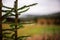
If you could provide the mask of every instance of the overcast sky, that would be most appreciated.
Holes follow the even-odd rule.
[[[18,0],[18,8],[24,5],[26,5],[34,3],[39,3],[35,6],[31,7],[30,8],[27,12],[21,14],[21,16],[24,15],[30,15],[28,14],[35,15],[45,15],[50,14],[56,12],[60,12],[60,0]],[[11,7],[13,7],[14,1],[16,0],[3,0],[3,4],[6,6]]]

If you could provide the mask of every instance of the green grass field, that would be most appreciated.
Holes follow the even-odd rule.
[[[24,28],[18,29],[18,35],[23,36],[21,35],[25,36],[23,35],[29,35],[38,34],[42,34],[47,33],[48,34],[55,33],[60,31],[60,26],[52,25],[45,25],[33,24],[28,24],[24,25]]]
[[[46,25],[34,24],[23,24],[24,28],[22,28],[18,29],[18,36],[26,36],[36,34],[41,34],[48,33],[46,34],[56,33],[60,32],[60,26],[56,25]],[[8,25],[5,25],[7,27],[2,27],[5,28],[9,28]],[[3,25],[3,26],[4,26],[4,25]]]

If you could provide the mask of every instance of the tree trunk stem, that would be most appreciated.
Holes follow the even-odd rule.
[[[17,5],[18,0],[16,0],[15,3],[15,40],[17,40],[17,32],[18,20],[18,14],[17,9],[18,3]]]
[[[2,15],[2,0],[0,0],[0,40],[2,40],[2,17],[1,19]]]

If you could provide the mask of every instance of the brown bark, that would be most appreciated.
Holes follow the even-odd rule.
[[[15,3],[15,40],[17,40],[17,30],[18,20],[18,16],[17,7],[18,5],[17,4],[18,0],[16,0]]]
[[[2,0],[0,0],[0,40],[2,40],[2,17],[1,19],[2,15]]]

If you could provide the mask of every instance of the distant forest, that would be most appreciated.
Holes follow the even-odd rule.
[[[55,24],[59,25],[60,23],[60,12],[56,12],[58,13],[54,13],[49,15],[41,15],[43,16],[35,15],[27,15],[27,17],[25,18],[19,18],[18,21],[19,22],[23,20],[26,21],[32,20],[36,21],[39,17],[39,19],[43,18],[48,19],[55,19],[54,25]],[[12,18],[8,17],[7,20],[7,22],[14,22],[14,18]],[[57,23],[56,20],[59,20]]]

